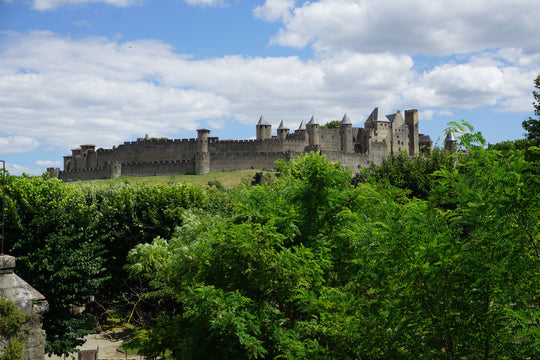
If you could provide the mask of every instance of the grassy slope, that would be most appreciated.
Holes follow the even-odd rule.
[[[251,170],[241,170],[226,172],[213,172],[203,175],[186,175],[164,176],[140,177],[136,177],[122,176],[116,179],[81,181],[75,183],[88,184],[94,184],[100,186],[107,186],[112,184],[125,182],[134,183],[159,184],[162,183],[189,183],[195,185],[207,185],[209,181],[218,181],[226,188],[237,186],[243,181],[251,181],[256,173],[262,171],[260,170],[249,169]]]

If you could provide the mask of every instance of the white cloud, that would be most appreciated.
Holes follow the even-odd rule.
[[[35,162],[35,164],[43,168],[46,167],[60,167],[63,165],[61,161],[40,160],[39,160]]]
[[[59,7],[67,5],[78,5],[88,3],[102,2],[103,3],[119,7],[126,7],[134,4],[139,0],[34,0],[32,7],[33,8],[40,11],[50,10]]]
[[[40,175],[44,172],[42,170],[37,168],[33,168],[23,165],[7,162],[6,163],[6,170],[12,175],[20,175],[24,173],[30,175]]]
[[[252,10],[255,17],[271,22],[283,19],[288,19],[291,14],[291,10],[295,4],[295,0],[266,0],[264,4],[256,7]]]
[[[411,54],[418,53],[437,55],[477,52],[489,48],[518,47],[534,53],[540,49],[537,40],[537,20],[540,16],[540,8],[535,1],[523,0],[500,0],[490,1],[482,0],[465,2],[438,0],[381,1],[377,0],[321,0],[319,1],[307,1],[292,9],[292,16],[284,18],[284,27],[271,41],[276,44],[302,48],[312,43],[316,51],[333,51],[347,49],[351,51],[369,53],[386,51]]]
[[[25,136],[9,136],[7,137],[0,137],[0,154],[19,154],[31,151],[35,149],[39,145],[38,141],[34,138],[29,137]]]
[[[436,109],[424,109],[419,113],[419,117],[423,120],[432,120],[437,116],[454,116],[454,112],[450,110],[446,109],[434,110]]]

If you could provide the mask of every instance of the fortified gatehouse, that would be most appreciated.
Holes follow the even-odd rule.
[[[180,174],[203,174],[213,171],[228,171],[246,169],[272,169],[276,160],[293,158],[299,154],[315,151],[325,155],[330,162],[338,162],[355,170],[367,166],[369,162],[379,164],[384,158],[404,151],[411,156],[417,155],[422,147],[431,148],[431,141],[429,137],[418,133],[418,110],[405,110],[404,115],[399,111],[395,114],[380,116],[376,107],[365,121],[363,128],[354,127],[346,113],[336,128],[321,128],[314,117],[306,124],[302,121],[297,129],[292,132],[281,122],[277,130],[277,136],[272,136],[272,126],[261,116],[256,126],[256,140],[222,140],[210,136],[210,130],[204,129],[197,130],[197,139],[157,139],[140,138],[134,142],[126,142],[112,149],[95,149],[95,145],[87,144],[73,150],[71,155],[64,156],[64,170],[48,168],[50,175],[68,181],[115,178],[121,175],[136,176],[170,176]]]

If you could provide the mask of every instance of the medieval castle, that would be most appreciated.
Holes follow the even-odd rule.
[[[180,174],[203,174],[213,171],[228,171],[244,169],[272,169],[277,159],[292,159],[299,154],[314,151],[324,154],[329,161],[338,162],[357,171],[359,167],[365,167],[371,162],[378,164],[386,157],[405,151],[411,156],[417,155],[421,149],[431,149],[432,143],[429,136],[418,133],[418,110],[414,109],[389,115],[381,116],[377,107],[365,121],[363,128],[355,128],[346,113],[336,128],[320,128],[314,117],[305,125],[303,120],[298,129],[292,132],[281,123],[277,130],[277,136],[272,136],[272,126],[261,116],[256,126],[256,140],[222,140],[210,136],[210,130],[199,128],[197,138],[168,140],[141,138],[134,142],[127,142],[112,149],[95,149],[95,145],[83,145],[64,158],[64,170],[48,168],[50,175],[68,181],[115,178],[121,175],[136,176],[170,176]]]

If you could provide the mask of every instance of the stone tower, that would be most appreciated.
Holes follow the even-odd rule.
[[[429,135],[426,135],[422,134],[420,135],[419,136],[419,144],[420,152],[423,153],[430,153],[433,145],[433,141],[431,139]]]
[[[284,121],[282,120],[277,130],[277,135],[279,140],[281,141],[285,141],[288,133],[289,133],[289,128],[288,128],[284,125]]]
[[[317,151],[320,145],[320,132],[319,125],[316,121],[313,114],[310,121],[306,124],[306,128],[308,136],[309,142],[310,151]]]
[[[45,332],[42,328],[42,316],[47,311],[49,306],[44,296],[23,280],[14,273],[15,265],[15,257],[1,254],[0,257],[0,299],[7,299],[12,302],[17,309],[23,313],[29,316],[29,320],[22,324],[19,331],[25,334],[24,339],[24,348],[22,356],[22,360],[34,360],[38,359],[43,360],[45,356]],[[0,333],[0,358],[3,358],[4,352],[12,339],[7,335]]]
[[[409,128],[408,145],[409,143],[409,156],[415,156],[419,154],[419,143],[418,120],[418,109],[411,109],[409,110],[405,110],[405,122]]]
[[[210,130],[204,129],[197,129],[198,136],[197,141],[197,150],[195,154],[195,167],[194,171],[196,175],[200,175],[208,173],[210,170],[210,156],[208,152],[208,142]]]
[[[349,118],[346,112],[340,124],[340,132],[341,150],[342,152],[349,153],[353,152],[353,146],[352,123]]]
[[[270,139],[271,137],[271,124],[270,124],[265,120],[263,115],[262,114],[256,126],[256,138],[257,140],[261,140]]]
[[[449,151],[454,153],[457,152],[457,145],[458,141],[453,132],[449,132],[446,137],[444,142],[444,146],[445,150]]]

